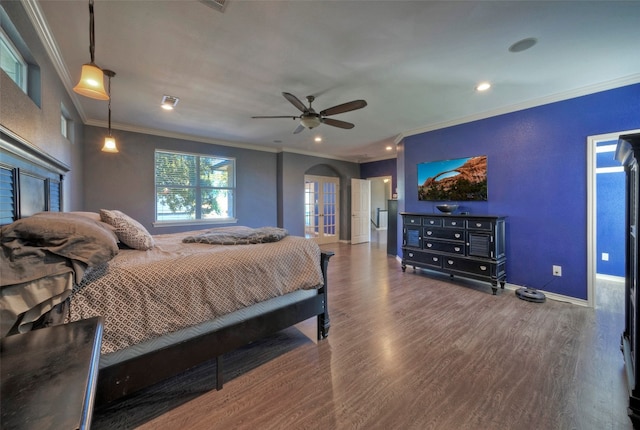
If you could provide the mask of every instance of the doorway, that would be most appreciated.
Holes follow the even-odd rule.
[[[622,131],[600,135],[589,136],[587,143],[587,188],[588,192],[587,201],[588,212],[587,217],[587,227],[588,231],[587,244],[587,302],[590,307],[597,307],[595,286],[603,281],[619,284],[619,288],[624,288],[624,274],[623,270],[625,262],[624,225],[624,169],[614,158],[615,150],[619,135],[639,131]]]
[[[367,177],[371,184],[371,203],[370,207],[371,227],[371,242],[377,242],[384,245],[387,241],[387,231],[389,228],[389,219],[393,215],[389,213],[388,203],[392,196],[392,176]]]
[[[319,244],[333,243],[339,241],[339,226],[340,210],[339,203],[340,181],[338,177],[330,177],[310,175],[305,175],[305,191],[304,206],[305,228],[305,237],[314,239]]]

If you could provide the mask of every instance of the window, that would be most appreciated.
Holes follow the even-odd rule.
[[[66,138],[71,141],[72,139],[72,121],[69,112],[61,102],[61,111],[60,118],[61,134]]]
[[[68,119],[63,115],[65,114],[61,114],[61,134],[66,138],[68,138]]]
[[[164,151],[155,151],[155,199],[156,205],[155,220],[161,223],[220,222],[233,222],[235,214],[235,159],[222,157],[183,153]]]
[[[17,85],[26,93],[27,91],[27,64],[4,31],[0,30],[0,66]]]

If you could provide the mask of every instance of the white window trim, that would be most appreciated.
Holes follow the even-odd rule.
[[[154,220],[151,224],[155,227],[170,227],[196,225],[234,224],[238,222],[238,220],[235,216],[236,212],[237,190],[236,173],[237,168],[236,163],[236,158],[221,155],[179,151],[171,150],[156,149],[154,152]],[[233,206],[233,211],[234,217],[210,219],[180,220],[159,221],[155,218],[157,214],[156,204],[157,206],[156,193],[157,188],[156,177],[156,154],[159,152],[181,155],[187,155],[211,158],[220,158],[233,161],[233,173],[232,177],[233,183],[233,187],[229,187],[234,191]]]

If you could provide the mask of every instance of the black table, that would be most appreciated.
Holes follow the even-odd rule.
[[[102,336],[102,320],[99,316],[72,323],[44,328],[26,333],[9,336],[0,340],[0,395],[1,425],[3,430],[16,429],[86,429],[90,427]]]

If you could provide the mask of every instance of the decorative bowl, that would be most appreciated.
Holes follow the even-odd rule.
[[[440,211],[444,213],[453,213],[460,206],[456,204],[441,204],[436,206],[436,208]]]

